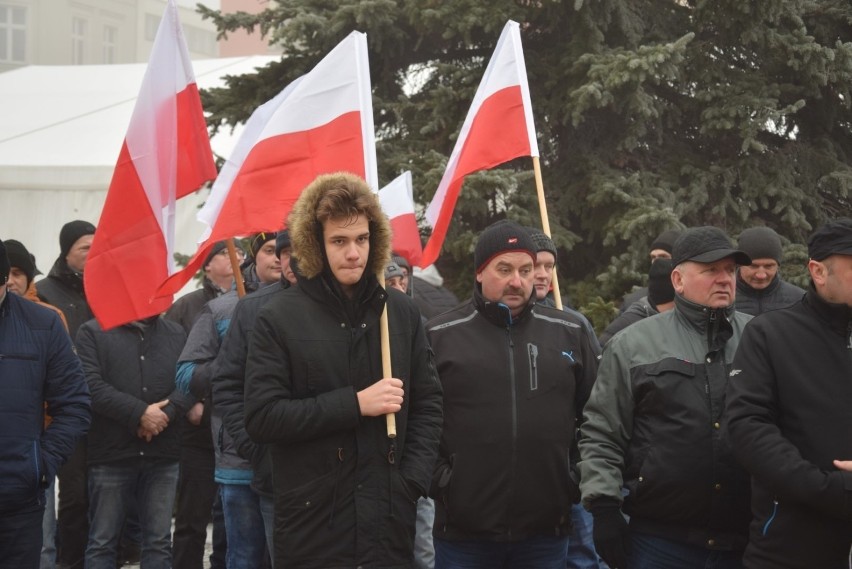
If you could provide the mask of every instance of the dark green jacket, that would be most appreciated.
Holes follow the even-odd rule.
[[[749,516],[749,478],[730,452],[723,416],[726,383],[736,348],[746,322],[752,317],[735,312],[733,307],[713,310],[690,302],[677,295],[675,309],[638,321],[613,338],[605,347],[595,386],[585,409],[580,441],[581,491],[586,508],[600,498],[622,501],[622,488],[629,490],[622,507],[631,517],[631,529],[677,541],[723,549],[741,549],[745,546]]]

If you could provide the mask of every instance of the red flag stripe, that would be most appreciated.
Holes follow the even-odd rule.
[[[440,210],[440,214],[424,251],[420,266],[425,267],[435,262],[439,256],[465,176],[480,170],[488,169],[515,158],[530,155],[529,139],[525,136],[506,136],[506,133],[526,132],[526,122],[520,86],[512,86],[500,90],[484,100],[472,122],[468,136],[459,155],[459,161],[453,174]]]

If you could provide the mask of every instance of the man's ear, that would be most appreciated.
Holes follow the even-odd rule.
[[[808,270],[815,285],[820,286],[824,286],[826,282],[828,270],[827,266],[822,262],[811,259],[808,263]]]
[[[671,279],[673,287],[675,292],[682,295],[684,287],[683,284],[683,276],[680,270],[676,266],[672,271],[671,275]]]

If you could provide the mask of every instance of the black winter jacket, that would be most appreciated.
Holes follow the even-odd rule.
[[[765,312],[787,307],[801,300],[806,291],[782,280],[778,274],[765,289],[755,289],[738,278],[736,285],[736,311],[755,316]]]
[[[473,299],[427,322],[427,334],[436,355],[436,365],[444,392],[444,427],[432,491],[436,506],[434,536],[441,539],[511,541],[538,535],[565,535],[571,530],[570,506],[580,498],[570,472],[576,423],[594,382],[597,366],[596,352],[588,333],[577,319],[557,309],[534,304],[533,300],[514,320],[505,304],[485,301],[477,285]]]
[[[58,316],[49,309],[6,291],[5,297],[0,300],[0,515],[43,503],[43,489],[72,452],[77,440],[85,434],[90,422],[90,398],[80,365],[64,327]],[[44,430],[44,405],[46,401],[54,421]]]
[[[622,312],[611,322],[600,336],[599,340],[603,345],[607,344],[614,335],[636,322],[659,313],[656,307],[648,299],[646,295],[633,303]]]
[[[183,327],[188,337],[195,322],[207,302],[219,296],[224,293],[211,281],[204,276],[202,287],[185,295],[176,301],[163,316],[167,319],[176,322]],[[198,426],[185,422],[182,437],[182,445],[213,451],[213,444],[211,434],[211,407],[210,403],[205,403],[201,421]],[[203,400],[210,396],[209,390],[201,393],[193,393],[194,399]]]
[[[92,396],[92,425],[88,438],[88,464],[102,464],[140,456],[173,460],[178,460],[181,424],[192,400],[175,388],[176,363],[187,338],[180,324],[157,317],[145,320],[145,326],[134,322],[104,332],[96,321],[92,320],[81,326],[77,338],[77,348]],[[169,417],[168,428],[148,442],[136,435],[140,420],[148,405],[167,399],[170,403],[162,409]]]
[[[248,435],[245,428],[245,371],[248,354],[248,347],[259,311],[275,296],[289,287],[289,282],[283,278],[279,284],[267,286],[239,300],[233,312],[229,327],[215,362],[215,377],[213,383],[213,396],[217,408],[220,412],[224,426],[232,440],[238,454],[243,458],[251,462],[253,470],[252,489],[265,496],[273,496],[273,487],[271,459],[267,446],[254,443]]]
[[[825,303],[811,287],[803,300],[786,309],[766,313],[754,319],[746,328],[735,358],[728,389],[727,414],[733,448],[738,458],[752,475],[752,519],[744,563],[749,569],[838,569],[847,567],[852,538],[852,473],[840,471],[832,464],[833,459],[852,460],[852,310],[849,306]]]
[[[37,296],[43,301],[61,310],[65,316],[68,325],[68,329],[72,342],[76,340],[76,335],[81,325],[94,317],[88,305],[85,295],[82,275],[74,272],[63,258],[59,258],[52,267],[47,277],[36,283]]]
[[[245,400],[246,431],[257,442],[271,445],[275,491],[275,564],[277,568],[412,567],[416,501],[428,488],[441,429],[441,392],[429,354],[419,312],[407,296],[395,290],[383,291],[372,275],[365,279],[360,300],[347,310],[339,293],[333,291],[323,275],[308,279],[298,273],[298,286],[276,293],[260,311],[251,336],[246,371]],[[371,385],[383,376],[380,356],[379,315],[387,300],[393,375],[404,382],[405,397],[402,410],[396,414],[397,439],[387,438],[385,417],[361,417],[355,392]]]

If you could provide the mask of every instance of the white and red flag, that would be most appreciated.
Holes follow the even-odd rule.
[[[87,299],[98,321],[105,329],[160,313],[169,308],[172,297],[154,298],[159,285],[174,269],[175,201],[197,190],[204,182],[215,178],[216,171],[200,100],[189,55],[174,0],[168,0],[152,49],[148,65],[113,175],[84,272],[84,280]]]
[[[389,219],[393,235],[392,242],[392,249],[407,259],[412,266],[419,265],[422,254],[422,248],[419,231],[415,215],[411,171],[406,171],[379,191],[379,197],[382,208]]]
[[[256,109],[248,121],[242,135],[214,184],[210,197],[198,214],[198,219],[209,226],[201,238],[199,248],[184,270],[170,277],[160,288],[159,294],[174,294],[196,273],[210,247],[217,241],[239,235],[282,228],[286,218],[303,189],[320,174],[347,171],[363,177],[372,188],[377,189],[375,142],[366,34],[353,31],[315,66],[312,71],[293,82],[274,98]]]
[[[539,156],[526,71],[518,23],[510,20],[504,28],[475,96],[435,195],[426,212],[426,219],[434,230],[424,250],[420,266],[425,267],[435,262],[439,255],[465,176],[480,170],[488,169],[521,156]]]

